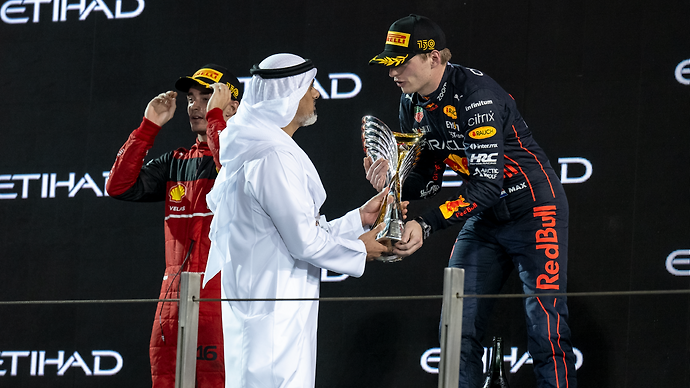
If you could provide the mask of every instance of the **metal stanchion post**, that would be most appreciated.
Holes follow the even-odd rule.
[[[176,365],[175,388],[194,388],[196,377],[196,353],[198,329],[199,304],[194,302],[192,298],[199,298],[200,291],[201,277],[199,273],[182,272],[180,282],[178,335]]]
[[[444,284],[442,313],[441,336],[441,355],[439,365],[439,373],[438,388],[458,388],[461,341],[463,300],[462,296],[464,292],[464,269],[454,268],[444,268]]]

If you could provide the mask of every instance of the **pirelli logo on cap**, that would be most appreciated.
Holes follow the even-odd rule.
[[[410,34],[392,31],[388,31],[386,40],[386,44],[394,45],[404,47],[408,47],[410,40]]]
[[[197,71],[192,77],[193,78],[204,77],[213,80],[214,82],[218,82],[221,78],[223,75],[222,73],[215,70],[213,69],[205,68]]]

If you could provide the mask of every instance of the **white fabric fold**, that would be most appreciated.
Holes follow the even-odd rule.
[[[327,197],[317,171],[308,156],[281,128],[289,124],[296,114],[299,101],[307,92],[316,73],[316,68],[305,73],[281,79],[263,79],[255,76],[250,80],[237,113],[220,136],[220,156],[222,167],[207,200],[214,217],[210,232],[211,243],[205,279],[209,279],[221,271],[222,298],[235,299],[318,298],[321,268],[357,277],[364,273],[366,254],[364,244],[356,238],[364,232],[358,209],[353,210],[339,219],[328,222],[328,228],[318,227],[319,210]],[[222,302],[225,347],[226,387],[313,387],[315,378],[318,301]],[[263,68],[282,68],[305,62],[302,58],[289,54],[270,57],[259,66]]]

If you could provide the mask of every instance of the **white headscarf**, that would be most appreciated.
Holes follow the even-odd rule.
[[[231,260],[228,242],[229,225],[235,214],[234,201],[237,173],[244,163],[267,148],[278,145],[296,149],[303,155],[302,150],[282,128],[287,126],[296,115],[299,103],[308,90],[317,73],[317,69],[313,68],[303,73],[283,78],[262,78],[258,75],[253,75],[246,87],[237,113],[228,120],[228,126],[219,136],[221,169],[212,190],[207,196],[207,203],[214,215],[209,235],[212,242],[204,278],[204,285],[220,271]],[[281,69],[305,63],[305,59],[294,54],[280,53],[268,57],[259,64],[259,69]]]

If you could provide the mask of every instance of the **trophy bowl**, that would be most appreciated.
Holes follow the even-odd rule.
[[[376,117],[367,115],[362,118],[362,140],[365,153],[375,161],[382,158],[389,160],[385,184],[389,189],[389,194],[395,198],[392,202],[383,201],[377,220],[372,228],[384,223],[385,227],[377,236],[377,240],[390,248],[396,242],[401,240],[404,227],[401,201],[402,186],[406,178],[418,159],[421,151],[421,139],[423,135],[418,133],[401,133],[391,131],[388,126]],[[396,255],[392,254],[382,256],[376,260],[387,262],[398,261],[402,259]]]

